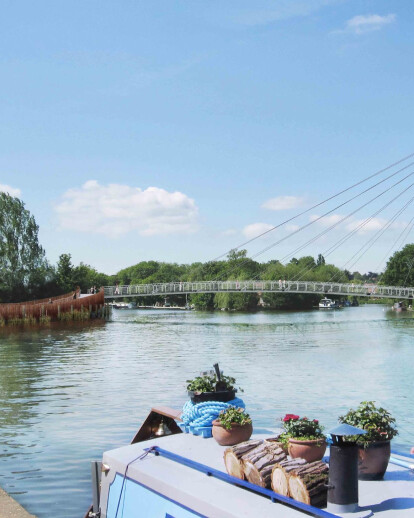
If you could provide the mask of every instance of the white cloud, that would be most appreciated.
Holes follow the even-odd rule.
[[[4,192],[9,194],[11,196],[15,197],[19,197],[21,194],[21,190],[17,188],[14,188],[8,185],[4,184],[0,184],[0,192]]]
[[[247,225],[243,230],[243,234],[249,239],[256,237],[267,231],[271,230],[275,226],[265,223],[252,223],[254,224]]]
[[[299,230],[300,226],[295,224],[287,224],[285,228],[286,228],[286,230],[290,232],[294,232],[298,230]]]
[[[367,219],[346,219],[341,223],[344,218],[344,216],[339,214],[332,214],[317,221],[316,220],[321,216],[313,215],[309,218],[311,222],[314,221],[318,225],[324,228],[327,228],[337,224],[341,224],[342,228],[349,232],[358,229],[357,234],[361,235],[376,231],[383,229],[389,220],[382,218],[373,218],[364,224]],[[392,223],[389,228],[394,229],[403,229],[408,224],[405,222],[396,222]],[[361,226],[361,229],[357,228]]]
[[[193,199],[180,192],[169,192],[163,189],[155,187],[149,187],[145,190],[135,187],[117,184],[101,185],[96,180],[89,180],[80,188],[74,188],[69,190],[64,194],[61,202],[54,207],[58,215],[60,228],[86,232],[97,233],[115,237],[134,231],[144,236],[167,234],[186,234],[195,232],[198,228],[198,209]]]
[[[381,218],[372,218],[363,226],[357,231],[357,234],[365,234],[383,229],[388,224],[388,220]],[[346,227],[349,232],[356,229],[366,221],[361,219],[362,220],[355,220],[350,223]],[[397,222],[392,223],[388,228],[395,229],[401,229],[406,227],[407,223],[405,222]]]
[[[383,16],[376,14],[370,15],[358,15],[352,18],[345,23],[345,28],[340,31],[335,31],[342,33],[350,33],[354,34],[359,35],[379,30],[385,26],[395,22],[396,18],[396,14],[390,14]]]
[[[291,209],[299,207],[303,205],[303,198],[292,196],[280,196],[278,197],[272,198],[264,202],[261,207],[267,209],[275,211]]]
[[[316,222],[319,225],[325,227],[329,227],[339,222],[345,217],[339,214],[332,214],[322,218]],[[310,218],[309,218],[311,222],[315,221],[321,216],[317,215],[311,215]]]

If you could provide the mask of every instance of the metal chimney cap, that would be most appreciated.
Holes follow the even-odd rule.
[[[367,431],[347,424],[341,424],[330,430],[329,431],[328,433],[332,435],[339,436],[363,435],[367,433]]]

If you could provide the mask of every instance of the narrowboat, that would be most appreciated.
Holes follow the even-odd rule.
[[[406,518],[414,516],[414,459],[408,455],[393,454],[383,481],[357,481],[358,505],[353,507],[329,505],[325,508],[316,507],[232,476],[228,475],[223,458],[226,447],[220,446],[214,439],[183,432],[179,425],[181,412],[164,407],[153,408],[129,445],[105,452],[101,461],[92,463],[93,495],[93,505],[84,518],[184,518],[197,517],[220,518],[298,518],[308,516],[327,518],[346,516],[350,518],[360,518],[374,515],[379,518]],[[255,428],[252,438],[265,440],[274,431]],[[336,514],[338,509],[350,512]],[[322,460],[329,464],[329,455]]]

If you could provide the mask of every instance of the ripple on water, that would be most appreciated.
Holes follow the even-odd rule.
[[[78,325],[68,328],[56,327],[46,330],[0,333],[0,484],[39,518],[61,514],[62,508],[68,518],[80,516],[90,503],[90,460],[100,458],[103,451],[129,442],[152,405],[163,404],[178,407],[186,401],[185,380],[212,366],[217,360],[224,372],[233,375],[244,389],[243,398],[255,422],[262,427],[276,428],[286,411],[319,418],[328,428],[336,423],[336,417],[361,400],[374,399],[395,413],[401,432],[399,443],[414,443],[414,396],[405,381],[413,376],[414,363],[413,318],[398,318],[383,311],[381,306],[365,306],[332,312],[266,312],[251,314],[218,312],[128,311],[114,313],[113,320],[105,325]]]

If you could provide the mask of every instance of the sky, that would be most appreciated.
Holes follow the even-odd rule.
[[[0,22],[0,189],[22,199],[39,224],[39,239],[53,265],[63,253],[71,254],[74,265],[83,262],[109,274],[145,259],[183,263],[211,260],[404,157],[414,152],[413,134],[414,80],[413,68],[414,14],[411,1],[293,0],[205,0],[39,1],[3,0]],[[411,205],[393,221],[392,216],[409,198],[409,191],[358,230],[359,223],[374,212],[374,204],[348,216],[364,199],[336,209],[339,199],[314,209],[245,246],[250,254],[261,261],[327,253],[327,261],[343,267],[352,265],[353,255],[390,222],[388,230],[362,256],[351,270],[378,271],[385,265],[383,257],[395,250],[395,240],[408,227],[414,211]],[[293,255],[294,251],[336,222],[336,228]],[[352,228],[355,234],[332,253],[328,251]],[[378,207],[403,188],[403,183],[381,197]],[[313,225],[287,238],[288,234],[313,221]]]

